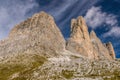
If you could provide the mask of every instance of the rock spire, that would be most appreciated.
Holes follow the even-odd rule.
[[[94,59],[95,57],[93,53],[93,49],[89,35],[88,29],[84,19],[81,15],[80,17],[79,17],[76,19],[72,19],[71,24],[71,33],[70,38],[67,43],[67,47],[66,48],[74,53],[77,53],[87,57],[90,59]]]
[[[71,51],[71,52],[79,54],[86,57],[90,59],[108,59],[110,60],[115,59],[115,55],[114,50],[111,44],[109,43],[110,44],[106,44],[106,46],[104,46],[100,39],[99,39],[94,31],[91,31],[89,35],[88,28],[84,19],[82,18],[84,17],[79,16],[81,17],[79,17],[76,19],[72,19],[71,22],[71,34],[69,40],[68,38],[66,49]]]

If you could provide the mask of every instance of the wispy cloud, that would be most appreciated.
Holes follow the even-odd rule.
[[[116,18],[118,16],[112,15],[114,14],[109,14],[105,12],[102,12],[101,7],[93,7],[91,8],[90,8],[86,14],[85,18],[88,25],[89,26],[94,29],[98,27],[100,27],[105,24],[106,25],[110,26],[111,27],[115,26],[118,22]]]
[[[45,5],[38,4],[39,0],[15,0],[7,1],[9,0],[4,0],[0,2],[0,39],[1,39],[7,36],[11,28],[15,27],[13,26],[20,22],[24,20],[29,17],[30,14],[34,14],[35,12],[39,12],[39,11],[43,10],[49,13],[54,16],[56,20],[59,24],[58,24],[61,29],[63,28],[63,32],[65,26],[71,19],[72,18],[76,16],[84,14],[87,9],[89,8],[99,1],[101,0],[91,0],[93,1],[87,0],[82,0],[84,1],[78,0],[59,0],[61,1],[55,0],[51,0],[49,4]],[[30,10],[32,13],[29,13]],[[36,7],[37,5],[37,9]],[[66,16],[67,14],[67,18]]]
[[[101,0],[91,0],[93,1],[87,0],[82,1],[80,0],[75,0],[74,2],[71,0],[72,1],[68,0],[67,1],[66,5],[67,4],[69,3],[72,4],[68,6],[70,7],[66,8],[63,12],[62,10],[63,13],[59,13],[62,14],[58,16],[65,16],[66,14],[64,13],[70,12],[66,15],[68,16],[60,23],[60,26],[62,26],[73,18],[77,17],[84,14],[87,10],[95,4]]]
[[[103,37],[110,37],[108,36],[113,37],[120,38],[120,27],[115,26],[117,27],[112,27],[111,30],[104,34]]]
[[[113,14],[108,14],[107,12],[103,12],[101,9],[101,7],[93,7],[91,8],[87,11],[87,12],[85,16],[86,21],[89,27],[93,28],[91,29],[97,29],[95,28],[101,27],[105,25],[107,25],[109,29],[109,31],[103,34],[103,37],[113,37],[120,38],[120,26],[119,28],[118,23],[117,16]]]
[[[28,16],[26,14],[29,10],[38,5],[37,4],[35,1],[31,0],[25,0],[24,2],[21,0],[13,0],[9,1],[7,0],[3,0],[5,1],[1,1],[0,6],[0,39],[1,39],[8,35],[8,34],[10,30],[14,25],[27,18]]]
[[[48,11],[54,16],[54,17],[58,19],[62,17],[62,15],[64,15],[67,10],[77,2],[79,1],[77,0],[67,0],[63,1],[63,0],[62,1],[61,5],[60,3],[59,6],[57,5],[52,9]],[[52,6],[56,5],[55,4],[54,2],[55,2],[54,0],[53,4],[49,4]],[[48,8],[47,7],[47,9],[48,9]]]

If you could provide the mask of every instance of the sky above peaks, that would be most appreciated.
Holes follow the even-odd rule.
[[[72,18],[77,18],[78,16],[82,16],[84,17],[89,28],[89,32],[90,30],[94,30],[99,38],[103,41],[101,42],[106,42],[111,41],[114,47],[116,54],[117,57],[120,57],[120,0],[0,0],[0,39],[3,39],[8,36],[8,35],[10,31],[14,26],[22,21],[23,21],[29,17],[30,17],[35,13],[37,13],[41,11],[44,11],[52,15],[55,19],[56,23],[61,30],[63,34],[66,39],[69,38],[70,32],[70,23]]]

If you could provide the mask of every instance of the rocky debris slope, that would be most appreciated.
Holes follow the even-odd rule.
[[[89,34],[86,24],[83,18],[82,17],[78,17],[78,19],[73,19],[71,25],[71,36],[70,38],[66,43],[60,31],[56,25],[52,16],[44,12],[40,12],[40,13],[34,15],[30,18],[23,22],[15,26],[11,31],[7,39],[0,41],[0,80],[120,80],[120,60],[116,59],[115,61],[115,55],[113,47],[111,43],[108,43],[103,45],[102,43],[93,31]]]
[[[103,44],[100,40],[96,35],[94,31],[90,31],[92,32],[89,34],[87,26],[84,19],[81,17],[76,18],[78,19],[73,19],[71,22],[71,33],[70,37],[67,42],[67,47],[66,45],[67,50],[69,50],[74,53],[77,53],[86,57],[90,59],[108,59],[110,60],[115,59],[115,55],[114,50],[112,46],[112,44],[105,46]]]
[[[102,61],[90,61],[81,57],[76,56],[72,55],[68,56],[67,55],[59,57],[47,58],[43,57],[45,56],[41,56],[38,54],[23,54],[20,56],[14,56],[14,60],[12,56],[11,59],[10,59],[6,61],[0,62],[0,80],[119,80],[120,78],[120,62],[118,61],[113,60],[113,61],[106,60]],[[70,54],[68,53],[66,52],[66,54]]]

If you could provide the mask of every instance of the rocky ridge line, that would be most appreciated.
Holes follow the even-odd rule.
[[[0,55],[3,56],[13,53],[21,53],[25,51],[29,51],[30,49],[34,49],[36,46],[36,51],[39,53],[45,52],[46,53],[52,52],[53,50],[54,55],[58,52],[59,54],[60,50],[61,52],[65,50],[65,48],[75,54],[79,54],[89,59],[93,60],[104,59],[108,59],[110,60],[115,59],[115,54],[114,49],[111,43],[106,44],[106,46],[104,45],[103,44],[99,38],[96,35],[94,31],[88,32],[88,28],[84,19],[82,16],[80,16],[76,19],[72,19],[71,24],[71,32],[69,40],[66,42],[65,41],[60,31],[57,27],[52,16],[44,12],[40,12],[40,13],[34,15],[30,18],[29,18],[25,21],[15,26],[11,31],[7,39],[0,41]],[[65,43],[67,44],[66,46]]]

